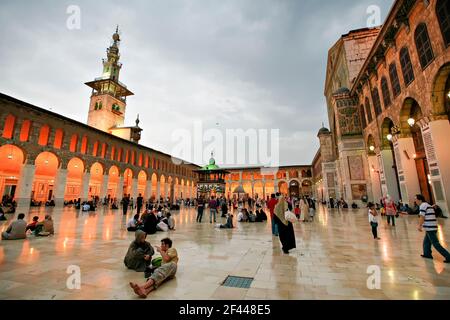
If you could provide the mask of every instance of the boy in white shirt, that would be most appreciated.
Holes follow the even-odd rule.
[[[378,224],[378,214],[373,203],[369,202],[368,207],[369,211],[368,212],[369,222],[372,228],[372,233],[374,237],[375,240],[381,240],[378,236],[377,232]]]

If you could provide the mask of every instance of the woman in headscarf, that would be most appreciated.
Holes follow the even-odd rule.
[[[277,225],[280,239],[282,245],[282,249],[285,254],[289,254],[289,250],[296,248],[296,243],[294,231],[293,224],[285,219],[285,213],[288,209],[288,205],[285,200],[283,195],[279,195],[279,201],[275,207],[274,216],[274,221]]]
[[[309,219],[309,206],[307,202],[303,197],[300,201],[300,220],[304,222],[307,222],[307,219]]]
[[[130,245],[126,255],[124,259],[124,263],[127,268],[134,270],[138,272],[143,272],[147,269],[145,268],[150,265],[152,257],[154,254],[154,250],[150,243],[146,241],[146,233],[140,229],[135,232],[135,239]]]

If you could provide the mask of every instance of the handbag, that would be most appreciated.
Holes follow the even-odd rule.
[[[295,214],[288,210],[285,213],[285,219],[290,222],[293,223],[297,221],[297,218]]]

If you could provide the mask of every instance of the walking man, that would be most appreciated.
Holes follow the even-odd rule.
[[[143,206],[143,200],[144,200],[141,193],[139,193],[139,196],[137,198],[137,212],[139,215]]]
[[[197,201],[197,210],[198,212],[196,221],[199,223],[201,223],[204,209],[204,201],[202,197],[200,195],[200,197]]]
[[[420,208],[420,217],[418,230],[421,232],[425,231],[426,232],[423,243],[423,252],[422,257],[428,259],[433,259],[431,247],[434,246],[439,253],[445,257],[444,263],[450,263],[450,254],[439,242],[437,235],[438,226],[437,223],[437,219],[433,207],[425,201],[424,195],[416,195],[415,200]]]

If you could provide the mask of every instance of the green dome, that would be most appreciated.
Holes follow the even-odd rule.
[[[213,158],[211,158],[208,165],[202,168],[202,170],[207,170],[211,171],[212,170],[216,170],[220,169],[215,163],[215,159]]]

